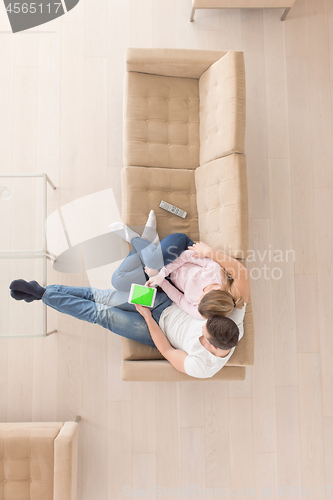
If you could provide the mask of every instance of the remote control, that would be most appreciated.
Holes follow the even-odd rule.
[[[185,218],[187,214],[185,211],[169,203],[162,200],[160,203],[159,207],[180,217]]]

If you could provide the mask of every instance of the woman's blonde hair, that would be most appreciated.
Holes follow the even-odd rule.
[[[241,308],[244,306],[244,301],[239,291],[233,284],[234,279],[228,274],[225,268],[221,267],[221,271],[222,281],[224,285],[224,290],[212,290],[205,294],[200,301],[198,308],[199,313],[205,318],[215,315],[220,316],[227,316],[233,311],[234,307]]]

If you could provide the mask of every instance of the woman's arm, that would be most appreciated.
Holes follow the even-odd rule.
[[[159,285],[172,301],[176,303],[180,308],[189,314],[193,317],[200,320],[204,319],[199,312],[197,306],[192,304],[187,301],[183,293],[181,292],[168,281],[164,279]]]
[[[150,310],[146,307],[139,305],[135,305],[137,310],[144,318],[146,322],[152,338],[157,348],[160,352],[177,370],[181,372],[186,373],[184,367],[184,362],[188,354],[184,351],[177,349],[173,348],[169,342],[166,336],[159,326],[153,318]]]
[[[225,254],[219,250],[216,251],[204,243],[200,242],[188,247],[188,248],[192,250],[200,257],[207,257],[212,259],[225,269],[228,273],[234,280],[233,284],[237,287],[241,294],[243,298],[244,302],[248,302],[250,289],[249,278],[249,272],[246,267],[237,260]]]

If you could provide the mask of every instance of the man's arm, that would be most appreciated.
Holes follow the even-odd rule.
[[[137,310],[144,318],[146,322],[152,338],[157,348],[161,353],[174,367],[176,369],[181,372],[186,373],[184,369],[184,361],[188,355],[186,352],[172,347],[166,336],[159,326],[153,318],[150,311],[147,307],[136,305]]]

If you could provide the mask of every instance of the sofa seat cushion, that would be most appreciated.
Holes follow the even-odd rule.
[[[144,166],[187,169],[195,169],[199,164],[199,79],[171,77],[131,72],[125,74],[124,87],[124,166]]]
[[[192,170],[134,167],[126,167],[121,170],[122,182],[122,221],[141,233],[146,223],[150,210],[154,210],[157,220],[157,228],[160,239],[172,233],[180,232],[185,233],[197,242],[199,237],[198,228],[198,218],[196,202],[196,195],[194,175],[196,171]],[[186,211],[187,215],[185,220],[158,207],[162,199]]]
[[[0,498],[25,499],[38,500],[36,499],[53,500],[54,455],[54,441],[61,429],[63,425],[62,423],[33,423],[1,423],[0,429]]]
[[[248,202],[247,181],[246,162],[245,155],[234,154],[210,162],[199,167],[195,172],[195,180],[197,192],[197,202],[199,222],[200,239],[214,249],[219,249],[236,258],[246,259],[248,248]]]
[[[202,75],[199,80],[200,112],[200,165],[235,152],[244,153],[245,125],[245,78],[244,57],[242,52],[229,51],[228,53],[209,67]]]

